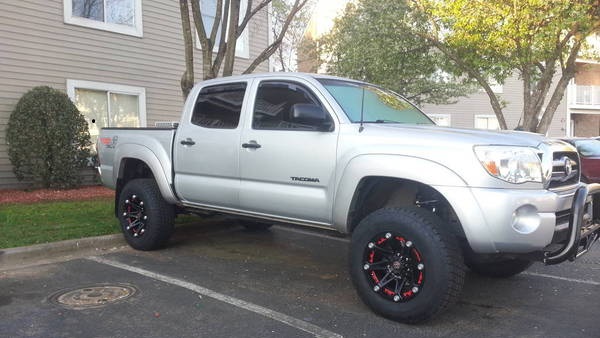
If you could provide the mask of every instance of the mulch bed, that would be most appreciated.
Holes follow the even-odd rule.
[[[62,190],[46,189],[42,189],[30,191],[16,190],[0,190],[0,204],[12,204],[17,203],[26,204],[47,201],[59,201],[88,200],[102,198],[113,198],[115,191],[101,186],[89,186],[76,189]]]

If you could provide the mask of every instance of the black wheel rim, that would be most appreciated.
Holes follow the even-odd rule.
[[[382,297],[393,302],[406,302],[418,296],[422,291],[425,281],[425,265],[421,254],[412,241],[401,235],[390,232],[379,234],[373,237],[364,250],[363,263],[362,268],[371,286],[371,289]]]
[[[146,224],[148,220],[148,216],[146,215],[143,200],[138,196],[132,193],[123,203],[123,211],[122,215],[126,222],[125,231],[129,234],[134,237],[140,237],[145,233],[146,229]]]

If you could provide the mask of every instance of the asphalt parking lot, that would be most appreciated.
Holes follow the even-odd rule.
[[[507,337],[600,337],[600,252],[599,248],[577,261],[549,267],[537,263],[527,273],[504,280],[491,279],[468,273],[462,299],[442,316],[430,322],[416,326],[404,325],[375,316],[358,298],[347,275],[347,241],[328,232],[295,227],[277,226],[266,232],[249,232],[226,221],[214,220],[198,226],[179,229],[167,248],[153,252],[138,252],[127,248],[108,254],[0,271],[0,337],[329,337]],[[130,298],[88,309],[73,309],[54,303],[56,292],[109,284],[130,286],[135,292]]]

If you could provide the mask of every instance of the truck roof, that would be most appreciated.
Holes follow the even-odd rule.
[[[251,74],[237,75],[225,77],[221,77],[213,79],[197,82],[205,84],[210,83],[219,83],[237,81],[241,81],[259,77],[262,78],[285,79],[295,78],[310,79],[333,79],[357,82],[363,82],[361,81],[346,78],[323,74],[310,73],[294,72],[268,72],[266,73],[255,73]]]

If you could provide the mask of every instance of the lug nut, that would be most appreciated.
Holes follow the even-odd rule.
[[[388,239],[392,237],[392,234],[388,232],[388,233],[385,234],[385,238]]]
[[[149,219],[148,218],[146,215],[142,218],[145,220]]]
[[[374,291],[377,292],[381,289],[380,288],[378,285],[375,285],[373,288]]]
[[[406,243],[406,247],[412,247],[413,244],[412,241],[407,241]]]
[[[139,204],[141,205],[139,206],[143,206],[144,204],[144,203],[142,200]]]
[[[123,216],[127,216],[127,212],[125,212],[124,211]]]
[[[393,298],[394,301],[397,302],[400,300],[400,296],[399,295],[395,295]]]
[[[127,204],[131,203],[130,202],[128,198],[125,202]]]
[[[133,235],[134,237],[138,237],[138,233],[134,233]]]
[[[364,270],[368,270],[370,267],[370,265],[368,264],[364,264],[363,268]]]
[[[140,232],[142,235],[145,231],[145,229],[141,229]]]
[[[136,195],[132,195],[132,199],[135,199],[137,196]]]
[[[368,242],[368,248],[371,249],[374,247],[374,243],[370,242],[369,244]]]
[[[415,286],[415,287],[412,288],[412,292],[414,293],[418,293],[419,292],[419,288]]]
[[[423,270],[424,268],[424,264],[421,263],[417,265],[417,269],[419,270]]]
[[[126,230],[130,230],[131,226],[127,226],[126,229]]]

